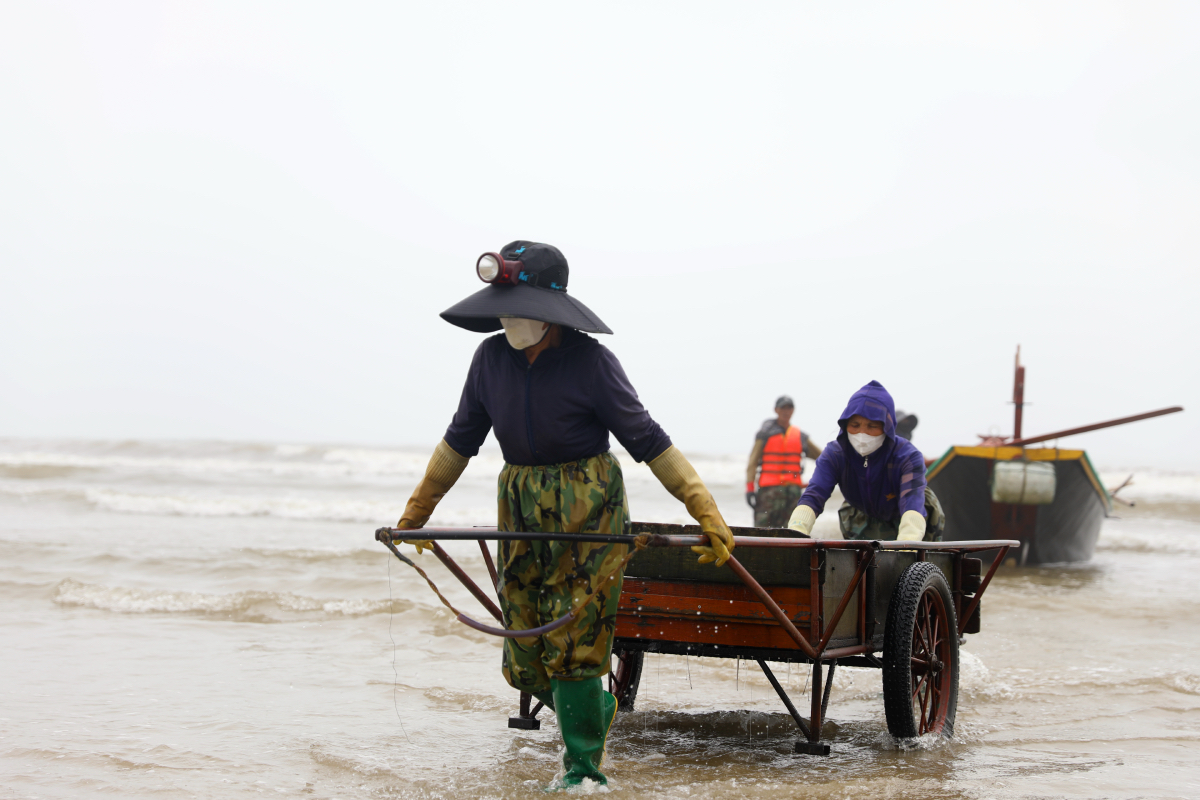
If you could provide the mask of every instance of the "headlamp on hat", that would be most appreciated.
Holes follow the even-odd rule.
[[[477,275],[483,282],[491,284],[516,284],[518,276],[523,268],[522,261],[507,261],[500,254],[488,252],[481,255],[477,260],[476,269]]]
[[[610,329],[588,308],[579,300],[567,294],[569,271],[566,257],[552,245],[525,240],[518,240],[509,243],[496,252],[485,252],[476,259],[476,275],[487,285],[442,313],[442,317],[453,324],[471,331],[488,332],[501,330],[501,318],[533,320],[591,333],[612,333]]]

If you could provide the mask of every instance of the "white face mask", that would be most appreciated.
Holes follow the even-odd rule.
[[[865,457],[876,451],[883,443],[886,437],[882,434],[875,436],[865,433],[847,434],[853,448],[861,455]]]
[[[521,318],[509,318],[501,317],[500,321],[504,329],[508,343],[515,349],[522,350],[537,344],[544,338],[549,329],[549,324],[541,321]]]

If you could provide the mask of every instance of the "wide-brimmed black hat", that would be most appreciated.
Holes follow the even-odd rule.
[[[519,317],[557,324],[587,332],[612,334],[611,330],[584,304],[567,294],[568,272],[567,261],[560,251],[551,245],[519,240],[506,245],[498,254],[506,261],[519,263],[511,284],[494,283],[460,301],[439,315],[448,322],[471,331],[491,332],[502,329],[500,317]]]

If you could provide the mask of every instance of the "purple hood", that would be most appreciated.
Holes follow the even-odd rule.
[[[888,521],[897,520],[905,511],[914,510],[924,515],[925,465],[923,455],[908,440],[896,435],[895,405],[891,396],[879,382],[871,381],[853,394],[839,421],[841,430],[836,440],[828,444],[818,460],[811,480],[798,504],[810,506],[819,516],[835,486],[839,487],[847,501],[873,518]],[[845,429],[847,421],[855,414],[883,422],[886,441],[878,450],[866,457],[860,456],[851,446]]]
[[[896,419],[894,402],[891,396],[879,382],[872,380],[857,391],[850,399],[839,420],[839,425],[842,429],[839,440],[844,436],[847,422],[853,415],[857,414],[871,420],[884,422],[884,434],[894,441],[896,437]]]

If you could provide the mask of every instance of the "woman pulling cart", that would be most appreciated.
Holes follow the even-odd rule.
[[[498,481],[498,528],[503,531],[628,534],[630,518],[620,465],[609,449],[610,431],[637,462],[645,461],[666,489],[681,501],[709,539],[711,545],[693,547],[703,563],[725,564],[734,540],[712,497],[694,469],[645,409],[613,353],[587,334],[613,332],[589,309],[567,293],[568,265],[560,250],[547,244],[517,241],[477,259],[476,272],[488,286],[441,313],[442,319],[468,330],[485,333],[503,329],[505,335],[486,338],[475,352],[456,413],[396,527],[419,530],[493,429],[506,462]],[[563,617],[591,597],[571,623],[538,637],[505,639],[502,666],[507,683],[554,709],[565,744],[563,785],[607,781],[599,768],[617,703],[602,687],[601,676],[608,673],[627,545],[518,540],[498,543],[499,583],[504,625],[511,630],[531,630]],[[419,539],[405,539],[421,552],[430,543]]]

